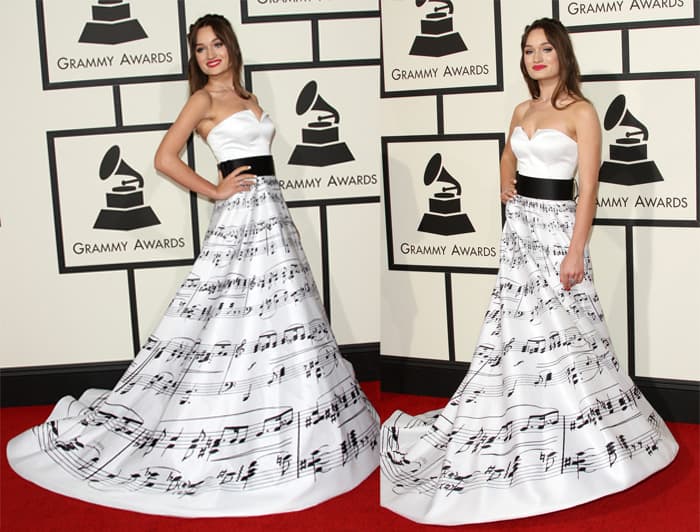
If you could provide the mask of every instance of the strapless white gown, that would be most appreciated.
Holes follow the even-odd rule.
[[[670,464],[679,449],[667,426],[620,367],[615,356],[594,286],[588,249],[585,254],[586,278],[567,293],[559,283],[559,267],[569,247],[575,216],[575,202],[532,199],[518,195],[506,204],[506,219],[501,240],[499,272],[470,368],[458,389],[443,409],[413,417],[397,410],[382,426],[380,456],[382,505],[412,520],[424,523],[451,525],[501,520],[540,514],[573,506],[625,489]],[[519,126],[512,134],[511,142],[520,174],[535,178],[568,179],[575,174],[578,158],[576,141],[554,129],[538,130],[531,139]]]
[[[21,476],[50,490],[93,503],[147,513],[181,516],[246,516],[291,511],[311,506],[354,488],[378,466],[378,416],[359,387],[351,367],[339,353],[297,232],[274,176],[259,176],[253,189],[216,203],[200,254],[160,322],[113,391],[89,390],[77,400],[66,396],[56,406],[47,421],[11,439],[6,450],[11,467]],[[218,161],[268,154],[275,127],[269,117],[242,110],[216,125],[207,140]]]

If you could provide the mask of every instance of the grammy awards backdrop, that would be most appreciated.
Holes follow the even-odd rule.
[[[601,181],[591,249],[599,297],[619,361],[665,418],[697,422],[700,373],[694,340],[698,322],[700,235],[698,200],[699,5],[697,0],[623,0],[612,2],[548,0],[39,0],[1,3],[7,81],[0,88],[5,126],[0,151],[5,170],[0,197],[0,272],[6,289],[0,314],[3,348],[0,354],[2,405],[48,403],[91,387],[111,387],[158,322],[198,253],[213,205],[153,170],[154,150],[186,101],[187,27],[203,13],[221,13],[232,21],[240,41],[245,65],[243,79],[278,126],[272,149],[279,180],[299,231],[337,340],[361,379],[381,379],[384,390],[449,396],[462,378],[471,358],[496,275],[503,211],[499,199],[498,167],[513,107],[528,96],[519,68],[519,39],[526,24],[543,15],[559,18],[571,31],[584,78],[583,90],[597,108],[603,130]],[[182,160],[213,181],[217,176],[214,156],[196,134],[181,153]]]
[[[199,251],[213,203],[197,197],[154,170],[153,159],[156,147],[188,98],[186,31],[192,22],[205,13],[222,13],[232,22],[240,41],[245,65],[244,80],[277,126],[273,152],[280,182],[299,231],[340,348],[363,379],[378,379],[381,153],[379,91],[379,0],[325,0],[310,2],[255,0],[39,0],[0,7],[8,26],[6,47],[12,82],[3,84],[3,115],[8,125],[1,148],[8,170],[0,200],[0,240],[5,251],[1,272],[8,282],[11,309],[2,310],[2,403],[50,402],[67,393],[77,394],[87,387],[111,387],[160,319]],[[212,181],[218,178],[214,158],[207,145],[195,135],[182,153],[182,160]]]
[[[686,0],[669,1],[625,0],[614,2],[539,0],[524,2],[515,0],[382,0],[382,143],[385,264],[381,279],[381,376],[384,390],[449,395],[457,388],[472,356],[497,273],[501,214],[498,165],[514,106],[529,97],[519,68],[520,38],[526,25],[542,15],[558,18],[570,29],[583,75],[583,89],[598,111],[604,135],[597,212],[590,244],[600,301],[620,363],[661,412],[672,419],[697,421],[700,366],[692,353],[699,315],[693,304],[700,295],[700,284],[693,280],[700,255],[698,204],[698,58],[694,51],[700,41],[698,1]]]

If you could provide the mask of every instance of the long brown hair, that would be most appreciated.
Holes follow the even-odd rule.
[[[206,14],[195,21],[189,28],[188,39],[190,54],[188,65],[188,80],[191,94],[204,87],[208,81],[208,76],[204,74],[197,63],[196,56],[197,34],[198,30],[204,27],[210,27],[214,33],[224,44],[227,50],[233,73],[233,86],[237,94],[245,99],[250,98],[250,94],[243,86],[241,82],[241,73],[243,65],[242,56],[237,38],[231,24],[225,17],[215,14]]]
[[[524,60],[524,51],[527,39],[531,31],[538,29],[543,29],[548,41],[556,50],[559,63],[559,81],[554,90],[551,99],[552,104],[555,109],[562,109],[567,106],[558,107],[557,102],[562,95],[570,95],[575,101],[588,100],[583,96],[580,86],[580,70],[569,34],[564,26],[560,21],[550,18],[539,18],[526,27],[521,38],[521,53],[520,68],[530,93],[533,99],[539,98],[540,91],[538,82],[529,76]]]

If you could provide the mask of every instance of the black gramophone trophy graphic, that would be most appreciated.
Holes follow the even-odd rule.
[[[78,41],[82,43],[107,44],[112,45],[147,38],[145,31],[137,19],[131,17],[130,4],[121,0],[98,0],[96,5],[92,5],[92,20],[86,23]]]
[[[442,186],[440,192],[436,192],[429,200],[429,212],[424,214],[418,227],[418,231],[442,235],[452,235],[476,232],[466,213],[461,213],[461,187],[458,181],[446,171],[442,163],[442,157],[440,153],[435,153],[427,163],[424,174],[424,185],[429,186],[436,182],[446,184]]]
[[[300,116],[310,111],[318,111],[315,121],[308,122],[306,127],[302,128],[302,143],[295,146],[288,163],[296,165],[322,167],[352,161],[354,157],[345,142],[339,141],[339,127],[340,117],[338,111],[329,104],[319,95],[316,81],[312,80],[305,85],[299,94],[296,104],[296,113]]]
[[[127,176],[129,179],[122,179],[120,186],[116,186],[106,193],[106,207],[101,210],[92,228],[98,229],[121,230],[131,230],[160,224],[160,221],[150,206],[144,205],[143,194],[144,178],[120,158],[120,147],[114,145],[105,153],[99,168],[99,177],[103,181],[113,176]]]
[[[604,127],[608,131],[618,126],[626,126],[632,129],[625,132],[623,137],[616,138],[614,143],[609,144],[609,160],[604,161],[599,172],[599,181],[622,185],[635,185],[663,181],[663,177],[654,161],[647,158],[647,150],[648,130],[626,107],[625,95],[619,94],[611,103],[606,112],[604,120]]]
[[[432,12],[427,13],[421,21],[421,34],[416,36],[409,54],[419,56],[440,57],[468,50],[467,47],[459,33],[454,31],[453,20],[454,7],[452,0],[415,0],[416,6],[421,8],[426,2],[443,4],[433,8]]]

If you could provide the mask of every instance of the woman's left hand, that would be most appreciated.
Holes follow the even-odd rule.
[[[502,178],[501,191],[500,198],[502,203],[505,205],[508,201],[512,200],[517,194],[516,184],[517,184],[516,179],[512,179],[512,182],[505,185],[503,184],[503,180]]]
[[[582,254],[569,251],[561,263],[560,272],[560,281],[564,289],[568,291],[576,284],[582,282],[584,275],[584,263]]]

